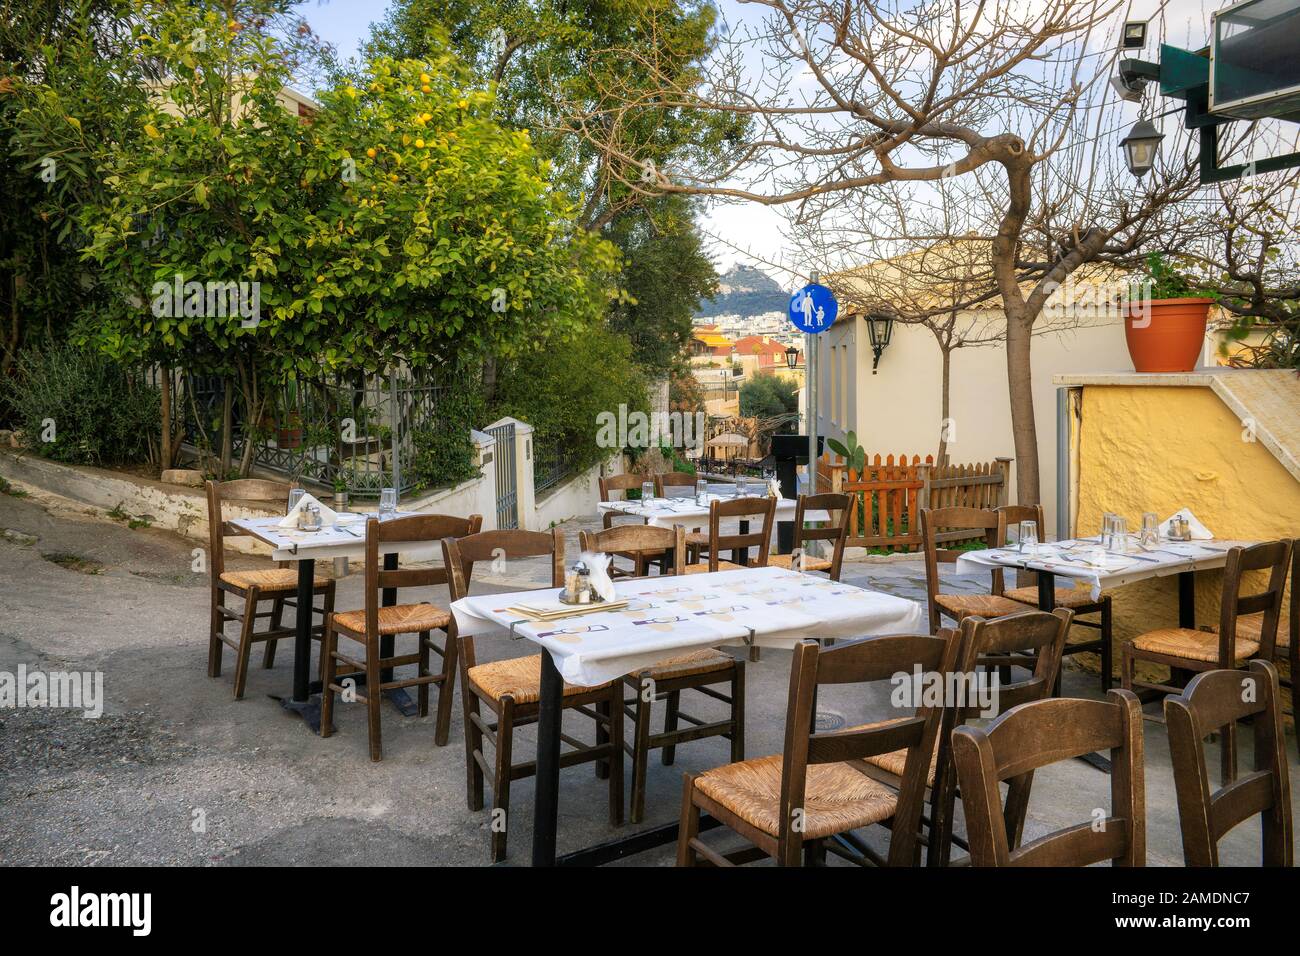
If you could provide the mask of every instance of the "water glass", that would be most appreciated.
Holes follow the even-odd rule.
[[[1031,555],[1037,554],[1038,540],[1038,530],[1036,520],[1024,520],[1019,523],[1019,551]]]
[[[288,506],[288,510],[290,513],[306,493],[305,489],[299,488],[294,488],[289,491]]]
[[[655,485],[654,481],[643,481],[641,491],[641,495],[643,504],[648,506],[654,502],[655,496]]]
[[[700,506],[705,506],[707,502],[709,492],[708,487],[708,481],[701,479],[696,482],[695,490],[696,504]]]
[[[396,488],[389,487],[381,489],[378,508],[379,518],[381,521],[396,514],[398,497]]]
[[[1159,541],[1159,520],[1157,514],[1150,511],[1142,514],[1142,522],[1140,538],[1141,544],[1148,547],[1157,545]]]
[[[1111,551],[1122,554],[1129,552],[1129,542],[1126,518],[1115,514],[1113,518]]]
[[[1114,529],[1115,521],[1117,517],[1114,513],[1104,511],[1102,519],[1102,525],[1100,537],[1100,543],[1102,548],[1106,550],[1111,550],[1113,545]]]

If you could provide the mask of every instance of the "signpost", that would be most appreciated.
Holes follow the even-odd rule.
[[[788,315],[793,325],[805,334],[805,364],[809,449],[808,494],[816,494],[817,440],[817,379],[816,336],[826,331],[833,325],[838,313],[838,304],[830,290],[818,283],[819,275],[815,270],[811,276],[812,282],[793,293],[789,304]]]

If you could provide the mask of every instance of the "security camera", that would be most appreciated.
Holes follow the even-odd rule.
[[[1123,26],[1120,46],[1121,50],[1132,50],[1145,48],[1148,31],[1148,21],[1126,21]]]

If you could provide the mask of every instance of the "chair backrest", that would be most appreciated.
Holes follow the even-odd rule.
[[[286,513],[290,491],[298,485],[262,479],[238,479],[223,482],[208,480],[206,486],[210,548],[209,563],[211,578],[215,582],[224,571],[224,537],[248,536],[247,532],[224,520],[223,501],[234,500],[263,504]]]
[[[1247,547],[1234,547],[1229,550],[1224,573],[1220,615],[1220,667],[1229,668],[1234,666],[1236,658],[1234,645],[1237,617],[1264,612],[1259,655],[1269,660],[1273,656],[1293,542],[1284,538],[1280,541],[1266,542]],[[1268,571],[1268,583],[1263,591],[1243,595],[1240,590],[1247,571]]]
[[[427,568],[385,568],[380,544],[403,543],[413,547],[437,545],[446,537],[461,537],[479,533],[483,517],[477,514],[464,518],[450,515],[430,514],[417,514],[380,521],[377,517],[369,517],[366,528],[365,606],[368,633],[378,633],[378,616],[383,590],[448,584],[450,577],[447,566]]]
[[[655,476],[657,497],[669,497],[668,488],[689,488],[693,494],[698,477],[696,474],[683,472],[670,472]]]
[[[972,863],[976,866],[1086,866],[1108,859],[1116,866],[1145,866],[1145,802],[1141,703],[1131,691],[1110,690],[1105,701],[1054,697],[1022,704],[997,717],[986,729],[963,725],[953,731],[952,748],[960,785]],[[1112,759],[1110,815],[1054,831],[1012,851],[1008,834],[1016,829],[1004,816],[999,784],[1029,774],[1041,767],[1099,750],[1109,750]]]
[[[925,560],[927,593],[930,600],[940,593],[938,567],[939,563],[955,563],[962,552],[941,546],[951,540],[967,537],[960,532],[981,531],[988,548],[998,548],[1004,543],[1000,538],[1004,530],[1003,520],[996,510],[965,507],[951,507],[938,509],[921,509],[921,526]],[[1002,593],[1002,569],[993,569],[991,593]]]
[[[1186,866],[1219,866],[1218,842],[1230,829],[1258,814],[1262,817],[1262,863],[1267,866],[1293,866],[1292,813],[1278,673],[1271,663],[1253,659],[1248,670],[1230,669],[1201,672],[1191,680],[1181,695],[1166,698],[1164,705],[1179,811]],[[1219,790],[1211,792],[1204,746],[1206,736],[1246,717],[1254,717],[1254,772],[1240,776]]]
[[[679,525],[669,528],[646,525],[619,525],[595,532],[583,530],[579,535],[581,549],[585,552],[594,552],[631,554],[635,556],[635,575],[642,576],[646,575],[648,561],[669,549],[674,549],[674,561],[668,574],[684,574],[686,545],[684,528]]]
[[[833,549],[832,560],[829,577],[833,580],[839,581],[842,567],[843,555],[849,527],[850,509],[856,506],[855,496],[838,493],[826,493],[814,495],[799,494],[794,525],[793,550],[802,552],[805,542],[815,540],[831,541]],[[825,526],[817,528],[805,528],[806,512],[830,512],[831,519]]]
[[[916,668],[939,677],[945,687],[957,661],[958,641],[949,636],[901,635],[869,638],[823,649],[811,640],[797,645],[791,670],[782,771],[779,844],[782,862],[797,864],[801,845],[797,811],[804,806],[808,766],[858,760],[903,749],[907,751],[892,828],[888,858],[890,865],[913,865],[917,858],[917,836],[933,746],[940,729],[943,709],[921,694],[912,716],[864,727],[824,732],[813,731],[818,686],[896,680],[899,675],[912,676]]]
[[[492,561],[498,558],[511,559],[545,556],[551,556],[552,587],[562,587],[564,583],[564,536],[557,527],[547,532],[537,532],[514,529],[481,532],[462,537],[444,537],[443,542],[444,566],[447,572],[451,601],[459,600],[467,595],[474,564],[480,561]]]
[[[951,750],[951,730],[976,717],[994,717],[1024,703],[1044,699],[1052,694],[1074,612],[1059,607],[1050,613],[1032,610],[991,620],[972,615],[961,622],[957,672],[962,683],[954,688],[955,699],[950,700],[937,746],[934,800],[945,820],[952,821],[956,800],[957,778]],[[1004,810],[1010,845],[1018,846],[1034,778],[1030,772],[1010,783]],[[993,669],[1014,654],[1023,658],[1028,652],[1034,655],[1034,666],[1027,679],[981,687],[980,683],[1000,671]],[[951,829],[944,833],[945,844],[934,849],[931,854],[946,866],[952,847],[946,841]]]
[[[709,571],[717,571],[721,552],[726,550],[746,549],[746,563],[756,567],[767,566],[776,503],[776,499],[769,497],[743,497],[734,499],[712,501],[710,505],[709,530]],[[722,520],[727,518],[746,519],[761,518],[760,527],[747,533],[721,534],[720,527]],[[748,559],[748,551],[750,547],[757,548],[757,558],[751,563]]]
[[[1046,541],[1045,518],[1041,504],[1034,505],[1003,505],[996,509],[1002,520],[1002,526],[999,530],[998,537],[999,546],[1007,544],[1010,528],[1017,527],[1024,521],[1034,521],[1037,526],[1038,541]],[[1037,582],[1037,572],[1028,571],[1016,571],[1016,586],[1028,586]],[[994,593],[1003,594],[1002,587],[996,585]]]
[[[620,492],[625,493],[621,496],[626,500],[626,490],[640,490],[645,479],[640,475],[634,474],[622,474],[599,478],[599,486],[600,500],[604,502],[619,500],[614,497],[615,493]]]

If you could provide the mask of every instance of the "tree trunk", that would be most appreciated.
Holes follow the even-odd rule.
[[[1007,313],[1007,373],[1015,459],[1017,503],[1023,505],[1040,504],[1040,477],[1036,425],[1033,402],[1031,355],[1032,320],[1025,317],[1023,308],[1008,308]]]
[[[496,356],[488,355],[484,360],[482,377],[484,400],[490,406],[495,397],[498,367]]]
[[[940,439],[937,456],[935,461],[936,467],[941,467],[947,464],[947,451],[950,417],[950,385],[951,349],[944,347],[942,351],[941,382],[941,420]]]
[[[160,453],[161,465],[159,470],[166,470],[171,468],[173,459],[172,436],[172,389],[171,368],[164,364],[161,368],[161,430]]]
[[[1008,176],[1008,205],[991,248],[991,263],[1002,300],[1007,323],[1006,340],[1008,388],[1017,480],[1017,503],[1023,505],[1038,504],[1040,500],[1037,438],[1033,404],[1031,355],[1032,326],[1036,315],[1028,309],[1015,272],[1016,254],[1030,202],[1032,165],[1024,159],[1024,148],[1020,145],[1003,164]]]
[[[231,470],[233,451],[233,384],[228,376],[222,379],[223,396],[222,401],[222,432],[219,464],[220,472],[217,480],[225,481]]]

